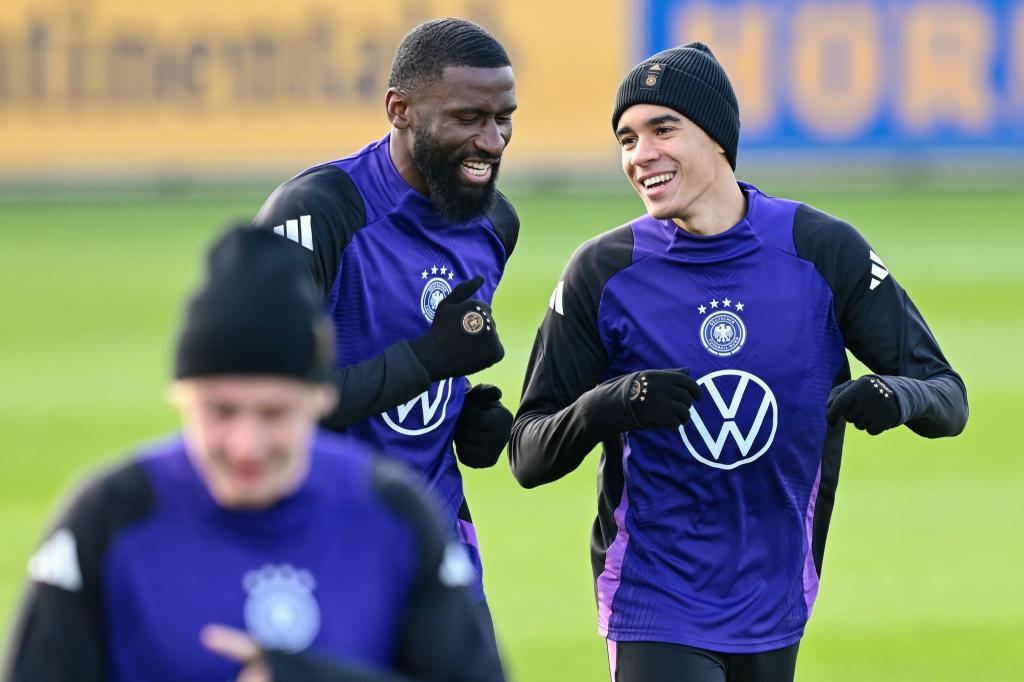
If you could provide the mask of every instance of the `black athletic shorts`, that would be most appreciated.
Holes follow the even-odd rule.
[[[793,682],[799,643],[780,649],[751,654],[723,653],[676,644],[653,642],[616,642],[608,639],[609,662],[612,682]]]

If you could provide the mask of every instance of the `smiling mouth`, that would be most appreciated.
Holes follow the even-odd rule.
[[[482,178],[487,176],[490,172],[492,164],[487,162],[475,161],[466,160],[462,162],[461,166],[471,176]]]
[[[493,160],[468,159],[461,162],[460,165],[462,182],[468,185],[475,186],[484,186],[490,183],[493,179],[496,172],[498,161]]]
[[[671,181],[675,177],[676,173],[674,172],[668,172],[653,176],[642,181],[643,188],[650,190],[658,188]]]

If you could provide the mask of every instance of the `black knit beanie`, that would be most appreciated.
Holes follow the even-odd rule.
[[[220,375],[276,375],[314,382],[324,380],[332,365],[334,351],[330,324],[321,310],[312,285],[292,244],[271,232],[238,226],[224,234],[209,251],[205,280],[188,303],[176,348],[174,374],[175,379]]]
[[[624,77],[618,89],[612,120],[613,131],[617,128],[620,117],[625,110],[636,104],[654,104],[669,107],[683,114],[701,128],[724,149],[731,167],[735,170],[740,123],[737,100],[727,75],[709,48],[700,42],[692,42],[656,54],[637,65]]]

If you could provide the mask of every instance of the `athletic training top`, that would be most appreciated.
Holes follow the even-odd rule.
[[[474,572],[463,548],[448,531],[439,508],[398,464],[373,457],[364,445],[323,431],[314,440],[309,476],[295,493],[262,511],[231,511],[218,506],[197,474],[179,437],[157,445],[88,484],[76,497],[29,564],[31,584],[11,642],[4,679],[19,682],[161,682],[175,680],[220,682],[237,677],[239,667],[201,647],[199,629],[212,622],[244,629],[265,648],[306,658],[315,654],[344,666],[363,668],[363,676],[333,678],[367,680],[503,680],[492,632],[483,626],[472,588]],[[285,664],[308,670],[310,665],[285,660]]]
[[[708,237],[694,236],[668,222],[645,216],[581,245],[556,288],[534,346],[509,450],[516,477],[527,487],[549,482],[573,470],[600,440],[603,448],[599,472],[599,512],[593,529],[592,550],[601,634],[613,640],[678,643],[725,652],[758,652],[787,646],[800,640],[817,593],[824,546],[838,478],[844,423],[828,428],[824,413],[831,388],[850,377],[845,347],[893,387],[903,423],[926,437],[958,434],[967,419],[966,393],[960,377],[950,368],[916,307],[863,238],[850,225],[803,204],[767,196],[749,184],[739,183],[749,205],[747,215],[727,232]],[[588,417],[587,403],[603,389],[599,383],[637,370],[687,368],[704,391],[684,427],[609,433],[608,426]]]
[[[460,377],[432,383],[407,341],[428,331],[437,304],[459,283],[481,274],[486,280],[475,297],[490,302],[517,240],[519,221],[510,203],[499,193],[490,213],[457,226],[444,220],[436,212],[430,198],[412,189],[397,171],[389,155],[389,135],[348,157],[309,169],[276,189],[261,209],[253,224],[279,233],[304,254],[309,272],[322,295],[335,325],[341,402],[325,426],[353,435],[417,469],[442,500],[452,522],[468,547],[479,574],[479,553],[452,441],[468,383]]]

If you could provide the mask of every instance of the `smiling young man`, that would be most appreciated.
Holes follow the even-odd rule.
[[[527,488],[551,482],[575,469],[596,444],[602,444],[597,515],[591,545],[601,635],[607,638],[611,675],[616,682],[787,682],[793,679],[798,646],[815,601],[847,421],[873,435],[903,424],[924,437],[953,436],[964,428],[968,413],[964,384],[947,362],[919,312],[862,236],[846,223],[802,203],[771,197],[735,177],[740,111],[728,77],[707,45],[692,43],[654,55],[632,69],[619,86],[612,121],[626,176],[644,202],[648,214],[584,243],[576,252],[557,285],[535,343],[508,451],[514,474]],[[852,381],[846,349],[875,372]]]
[[[378,458],[360,442],[318,430],[316,421],[335,407],[337,391],[328,381],[333,353],[330,325],[294,254],[280,249],[275,236],[246,228],[229,232],[211,252],[207,279],[189,304],[176,350],[172,399],[183,420],[183,434],[155,444],[89,483],[75,496],[29,564],[30,585],[9,646],[3,679],[13,682],[222,682],[238,674],[242,662],[249,680],[256,658],[276,682],[414,682],[420,680],[499,682],[504,679],[490,625],[481,615],[472,587],[476,577],[464,548],[451,533],[435,500],[398,464]],[[240,652],[229,644],[240,637],[249,645]]]
[[[300,253],[332,319],[338,340],[338,366],[333,379],[342,396],[338,408],[324,420],[326,427],[357,436],[415,468],[441,497],[453,525],[468,547],[479,574],[479,552],[457,461],[469,467],[492,467],[507,442],[513,417],[500,401],[500,389],[487,385],[470,386],[465,377],[498,362],[504,354],[488,307],[518,237],[519,221],[510,203],[494,188],[502,156],[511,136],[516,100],[513,72],[505,50],[495,38],[472,22],[450,18],[423,23],[406,35],[397,49],[384,102],[391,129],[387,135],[348,157],[311,168],[279,187],[256,215],[255,226],[281,234],[281,246]]]

